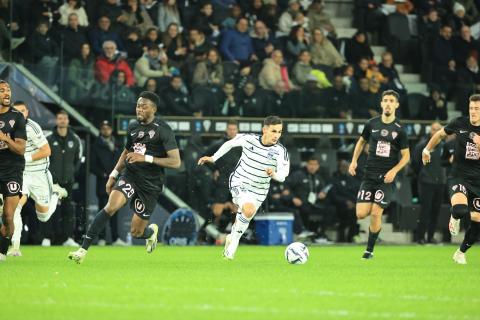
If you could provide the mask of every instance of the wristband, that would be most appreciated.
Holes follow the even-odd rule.
[[[430,151],[426,148],[424,148],[422,152],[422,153],[426,155],[430,155]]]
[[[115,169],[112,169],[114,170],[110,173],[109,177],[115,178],[114,179],[118,177],[119,173],[120,172]]]
[[[32,162],[33,161],[32,156],[33,155],[25,155],[24,158],[25,158],[25,162],[28,163]]]
[[[145,162],[152,163],[153,163],[153,156],[149,155],[145,155]]]

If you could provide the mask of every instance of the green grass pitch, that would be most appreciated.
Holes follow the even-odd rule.
[[[159,247],[149,256],[143,247],[92,247],[82,266],[66,259],[69,248],[59,247],[46,248],[36,247],[23,247],[23,258],[10,258],[0,265],[0,319],[46,319],[50,320],[63,319],[206,319],[210,320],[223,319],[474,319],[480,319],[480,248],[475,247],[468,253],[468,265],[456,265],[451,258],[456,246],[377,246],[374,260],[361,261],[363,246],[310,247],[310,260],[304,265],[289,265],[284,259],[284,247],[240,246],[235,261],[224,261],[221,257],[222,247]]]

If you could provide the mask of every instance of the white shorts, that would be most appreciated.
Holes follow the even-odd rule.
[[[30,172],[24,172],[23,179],[23,186],[22,193],[28,197],[30,197],[38,204],[42,206],[48,207],[50,205],[50,201],[52,194],[52,190],[53,182],[51,174],[49,170],[44,171]]]
[[[247,203],[253,203],[257,211],[261,206],[266,197],[267,196],[262,196],[248,190],[246,186],[237,181],[231,181],[230,190],[232,196],[232,200],[234,204],[238,206],[239,210]]]

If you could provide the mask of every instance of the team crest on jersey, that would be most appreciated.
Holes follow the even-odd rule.
[[[379,202],[383,200],[384,198],[384,192],[381,190],[377,190],[375,194],[375,201]]]
[[[1,121],[0,122],[0,129],[4,128],[5,124],[5,122]]]
[[[20,190],[20,186],[19,183],[18,183],[14,181],[10,181],[12,182],[8,182],[7,185],[8,191],[11,193],[16,193]]]
[[[153,138],[155,135],[155,131],[154,130],[150,130],[148,133],[148,134],[151,140],[152,138],[153,140]]]
[[[136,214],[137,213],[143,213],[145,210],[145,204],[138,198],[136,198],[134,202],[134,206]]]
[[[385,136],[384,137],[388,136],[388,132],[389,134],[388,130],[384,129],[382,129],[381,132],[381,136]]]
[[[138,134],[138,138],[140,139],[144,137],[145,133],[146,132],[140,131]]]
[[[392,134],[392,138],[395,139],[398,135],[399,134],[395,131],[393,131]]]
[[[15,124],[15,120],[11,119],[13,120],[9,120],[9,124],[11,127],[12,128],[13,128]]]
[[[279,155],[279,152],[276,150],[269,150],[268,155],[267,153],[267,157],[270,159],[273,159]]]
[[[73,148],[74,144],[74,142],[72,141],[68,141],[68,146],[69,148]]]

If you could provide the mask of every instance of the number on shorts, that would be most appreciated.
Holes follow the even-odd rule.
[[[457,184],[453,186],[452,189],[454,192],[458,192],[457,191],[462,193],[466,195],[467,195],[467,190],[465,186],[461,184]]]
[[[372,192],[363,190],[359,190],[357,198],[360,200],[369,201],[371,200]]]
[[[122,191],[126,194],[128,198],[131,198],[135,192],[135,191],[131,185],[132,184],[126,184],[123,188],[122,186]]]

